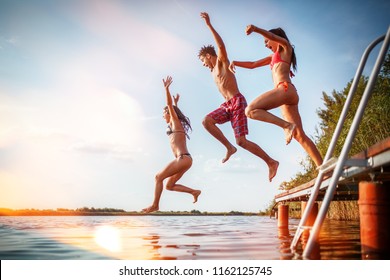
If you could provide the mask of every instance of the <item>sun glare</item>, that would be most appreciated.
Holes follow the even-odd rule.
[[[96,243],[101,247],[111,252],[120,252],[121,250],[121,240],[119,231],[115,228],[111,226],[100,226],[102,227],[98,227],[95,233],[95,237],[94,238]]]

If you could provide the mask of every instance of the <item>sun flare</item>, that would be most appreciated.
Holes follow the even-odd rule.
[[[95,236],[94,238],[96,243],[101,247],[111,252],[120,252],[121,250],[121,240],[119,231],[114,227],[110,226],[101,226],[96,229]]]

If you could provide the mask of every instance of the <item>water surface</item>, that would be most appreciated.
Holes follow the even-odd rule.
[[[45,260],[86,259],[92,260],[99,259],[156,260],[172,259],[183,260],[205,260],[216,259],[257,260],[300,259],[299,251],[293,254],[289,249],[291,240],[299,220],[290,219],[290,225],[288,230],[278,230],[277,220],[259,216],[75,216],[30,216],[28,217],[0,217],[0,259],[41,259]],[[361,259],[358,222],[326,221],[323,226],[320,236],[320,247],[315,259]]]

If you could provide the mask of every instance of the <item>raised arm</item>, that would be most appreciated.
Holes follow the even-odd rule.
[[[246,34],[249,35],[253,32],[260,34],[266,38],[272,41],[274,41],[280,44],[284,47],[286,48],[291,47],[288,41],[284,38],[276,35],[266,30],[253,25],[248,25],[246,28]]]
[[[178,103],[180,98],[180,94],[178,93],[175,95],[173,95],[174,103],[175,106],[178,107]]]
[[[169,87],[172,83],[173,81],[171,76],[166,76],[168,77],[164,80],[163,78],[163,82],[166,92],[166,101],[168,108],[169,113],[172,118],[178,118],[176,112],[173,107],[172,97],[170,93]]]
[[[210,21],[210,18],[208,14],[209,13],[203,12],[200,14],[203,19],[204,19],[206,24],[210,30],[213,36],[218,49],[218,58],[221,60],[226,61],[228,58],[227,53],[224,42],[223,41],[221,37],[212,25]]]

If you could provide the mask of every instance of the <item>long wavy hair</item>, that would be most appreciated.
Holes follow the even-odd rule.
[[[275,28],[268,31],[270,32],[285,39],[291,44],[285,32],[282,28]],[[297,64],[295,52],[293,44],[292,46],[292,52],[291,61],[292,67],[295,73],[297,70]]]
[[[189,139],[188,134],[188,133],[191,129],[192,132],[191,122],[190,124],[190,119],[182,113],[182,112],[177,106],[173,105],[173,107],[180,121],[187,136]],[[168,110],[168,106],[166,106],[165,105],[164,110]]]

